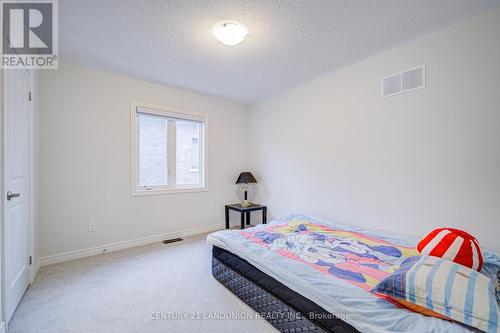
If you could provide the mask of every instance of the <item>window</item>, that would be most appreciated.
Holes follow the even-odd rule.
[[[168,185],[167,168],[168,170],[167,160],[168,148],[167,146],[168,120],[165,118],[143,114],[138,114],[139,130],[139,184],[141,187],[164,186]]]
[[[193,136],[191,144],[191,167],[190,171],[197,171],[199,168],[199,142],[199,138],[194,138]]]
[[[176,158],[177,181],[178,184],[195,184],[199,183],[199,162],[193,165],[193,161],[200,161],[200,151],[197,147],[200,134],[200,123],[189,121],[177,121],[176,142]]]
[[[132,195],[145,195],[200,191],[206,190],[205,178],[205,155],[204,146],[207,122],[206,116],[200,115],[165,107],[138,102],[132,102],[131,113],[131,167]]]

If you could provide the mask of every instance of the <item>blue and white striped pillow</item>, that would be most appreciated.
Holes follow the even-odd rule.
[[[406,259],[397,271],[383,280],[371,292],[384,294],[396,300],[400,299],[402,304],[409,303],[432,311],[438,314],[488,333],[500,333],[500,327],[498,323],[500,315],[496,300],[493,281],[485,275],[469,268],[441,258],[430,256],[417,256]]]

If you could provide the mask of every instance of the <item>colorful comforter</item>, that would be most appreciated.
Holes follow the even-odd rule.
[[[240,234],[252,242],[260,245],[280,255],[297,261],[307,265],[321,272],[331,278],[340,278],[367,291],[371,290],[376,284],[395,271],[406,258],[418,254],[414,246],[403,246],[391,243],[385,240],[357,232],[337,229],[326,224],[319,224],[306,220],[295,219],[263,227],[263,230],[253,228],[241,231]]]
[[[223,248],[246,260],[262,271],[341,318],[362,332],[472,332],[469,328],[455,323],[414,313],[369,292],[375,285],[396,270],[406,258],[418,254],[415,249],[416,239],[368,230],[345,225],[334,224],[315,218],[299,215],[294,215],[284,219],[273,221],[268,224],[242,230],[230,230],[220,231],[209,235],[207,239],[210,244]],[[492,258],[495,264],[500,264],[500,259],[496,254],[486,253],[485,262]]]

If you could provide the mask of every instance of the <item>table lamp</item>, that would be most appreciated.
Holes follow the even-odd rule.
[[[242,184],[241,186],[244,191],[244,200],[241,204],[242,207],[248,207],[252,205],[248,200],[247,195],[248,184],[252,184],[257,183],[257,181],[251,172],[242,172],[239,176],[236,182],[236,184]]]

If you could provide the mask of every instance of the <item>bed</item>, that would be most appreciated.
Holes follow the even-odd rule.
[[[415,248],[417,239],[398,235],[331,223],[320,219],[301,215],[293,215],[286,218],[243,230],[225,230],[210,234],[206,240],[213,246],[212,257],[212,272],[214,277],[281,332],[331,332],[340,333],[363,332],[459,332],[475,332],[475,330],[460,324],[412,312],[379,295],[374,295],[369,292],[376,284],[395,271],[406,258],[417,255]],[[499,256],[492,252],[484,251],[485,270],[500,266]]]

